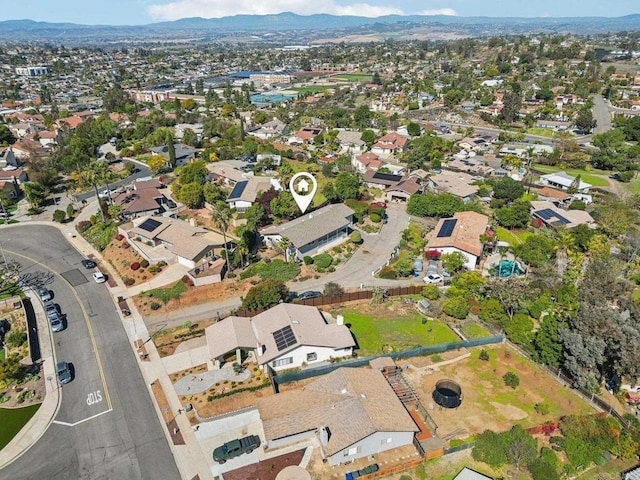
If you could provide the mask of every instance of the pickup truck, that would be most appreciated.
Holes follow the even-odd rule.
[[[217,462],[221,464],[225,463],[228,460],[246,453],[250,453],[261,445],[259,436],[251,435],[243,438],[232,440],[213,450],[213,459]]]

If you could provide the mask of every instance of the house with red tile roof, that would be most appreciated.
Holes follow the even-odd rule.
[[[408,143],[408,138],[401,135],[396,132],[391,132],[379,138],[373,145],[370,151],[377,154],[382,154],[391,155],[403,152]]]

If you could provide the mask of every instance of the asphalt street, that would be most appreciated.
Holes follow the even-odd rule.
[[[133,163],[138,171],[127,177],[126,178],[109,184],[110,190],[114,190],[129,184],[137,179],[149,176],[150,174],[148,167],[144,164],[139,162],[132,162],[128,160],[124,160],[122,162]],[[86,200],[91,197],[95,197],[95,192],[92,190],[85,192],[75,195],[76,199],[80,201]],[[105,189],[105,185],[99,186],[99,192]]]
[[[612,128],[611,114],[610,112],[609,105],[601,95],[593,95],[594,104],[592,110],[593,117],[596,121],[596,126],[593,131],[593,133],[602,133],[607,131]]]
[[[54,421],[39,441],[14,462],[0,471],[0,478],[23,479],[176,479],[180,476],[135,358],[108,290],[107,284],[96,284],[91,277],[91,271],[80,265],[81,256],[55,227],[32,225],[1,229],[0,238],[5,254],[19,260],[25,268],[42,271],[48,268],[59,274],[48,287],[54,292],[54,300],[67,317],[67,329],[53,334],[57,361],[65,360],[73,364],[74,379],[62,387],[62,402]]]

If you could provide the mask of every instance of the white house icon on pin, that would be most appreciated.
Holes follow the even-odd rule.
[[[309,190],[309,183],[305,180],[303,179],[298,183],[297,188],[298,192],[302,193],[303,192],[308,192]]]

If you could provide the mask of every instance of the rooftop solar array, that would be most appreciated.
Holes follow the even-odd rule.
[[[457,221],[457,219],[448,219],[444,221],[444,222],[437,235],[438,238],[447,237],[451,236],[452,233],[456,225]]]
[[[292,330],[291,326],[287,325],[281,329],[274,332],[273,335],[278,351],[281,351],[297,343],[296,338]]]
[[[558,221],[564,224],[572,223],[570,221],[555,211],[551,209],[541,209],[543,210],[535,211],[535,215],[544,220],[548,221],[555,218]]]
[[[376,172],[373,176],[374,179],[377,179],[391,181],[398,181],[402,179],[402,175],[397,175],[385,173],[380,173]]]
[[[161,225],[161,222],[158,221],[150,218],[150,219],[145,220],[142,224],[139,225],[139,228],[148,232],[150,232],[154,231],[157,227]]]
[[[236,183],[228,198],[231,199],[238,198],[241,196],[245,189],[248,184],[248,181],[242,181]]]

